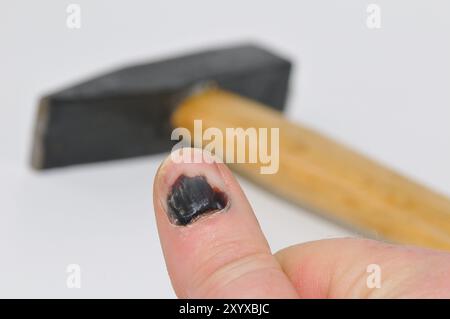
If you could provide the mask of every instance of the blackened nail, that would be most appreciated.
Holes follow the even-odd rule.
[[[221,191],[215,187],[211,187],[207,180],[204,176],[199,176],[189,177],[182,175],[175,181],[167,198],[168,213],[170,221],[176,225],[188,225],[203,215],[219,211],[226,207],[228,200],[224,192]]]

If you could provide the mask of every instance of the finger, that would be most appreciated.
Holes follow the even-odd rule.
[[[371,297],[394,298],[446,298],[450,297],[450,254],[442,252],[404,246],[398,246],[370,240],[358,239],[333,239],[312,242],[293,246],[282,250],[275,254],[284,271],[290,279],[301,298],[362,298]],[[380,280],[377,284],[374,280]]]
[[[189,298],[291,298],[297,297],[295,290],[271,252],[252,210],[240,187],[226,166],[221,163],[212,163],[212,156],[197,149],[182,149],[175,152],[164,161],[155,178],[154,189],[154,204],[159,234],[169,274],[178,297]],[[196,160],[189,156],[179,163],[180,156],[185,156],[191,151]],[[200,158],[202,163],[191,163]]]

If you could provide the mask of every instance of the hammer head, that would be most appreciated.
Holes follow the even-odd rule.
[[[41,99],[39,106],[32,153],[32,166],[37,169],[41,169],[140,156],[167,151],[172,147],[170,117],[180,98],[186,95],[194,85],[204,82],[214,82],[222,88],[255,100],[279,110],[283,110],[286,101],[291,63],[287,60],[259,47],[252,45],[251,44],[205,51],[152,63],[132,66],[114,71],[46,96]]]

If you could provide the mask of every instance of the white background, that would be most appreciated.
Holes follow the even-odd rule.
[[[32,172],[27,163],[37,98],[47,92],[125,63],[153,59],[188,50],[247,40],[255,40],[289,56],[296,64],[287,115],[293,120],[307,124],[356,148],[449,196],[450,189],[450,1],[440,1],[372,1],[382,6],[381,29],[372,31],[366,27],[368,1],[260,1],[229,0],[225,1],[72,1],[82,6],[82,27],[78,31],[66,28],[66,8],[70,1],[2,1],[0,13],[0,297],[174,297],[161,253],[152,208],[152,182],[156,169],[164,155],[56,170],[43,173]],[[281,200],[242,180],[243,185],[273,250],[304,241],[347,235],[352,233]],[[82,289],[66,289],[66,266],[71,263],[80,264],[82,271]]]

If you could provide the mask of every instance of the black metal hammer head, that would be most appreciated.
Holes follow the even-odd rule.
[[[41,169],[146,155],[170,150],[173,143],[170,138],[171,134],[170,116],[176,105],[177,99],[194,85],[207,81],[213,81],[222,88],[253,99],[279,110],[283,110],[287,93],[291,62],[257,46],[251,45],[241,45],[232,47],[210,50],[152,63],[127,67],[98,77],[47,96],[42,98],[39,105],[32,155],[32,167]]]

